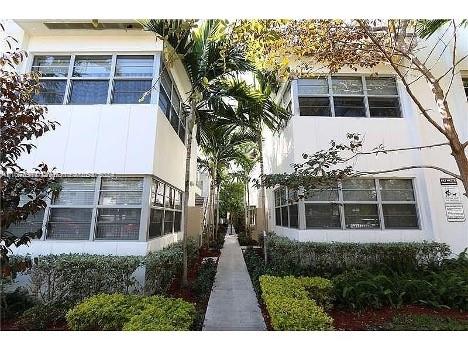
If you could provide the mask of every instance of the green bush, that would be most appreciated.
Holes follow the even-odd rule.
[[[146,297],[141,295],[105,294],[101,294],[90,297],[70,310],[66,316],[67,322],[71,330],[169,330],[168,328],[175,328],[170,330],[181,330],[190,326],[195,312],[194,306],[180,299],[174,299],[161,296],[154,296]],[[137,317],[144,312],[146,312],[141,317]],[[143,323],[148,323],[148,326],[143,326]]]
[[[146,271],[145,282],[145,291],[149,294],[166,294],[174,280],[181,276],[183,268],[183,258],[182,243],[178,242],[170,245],[162,250],[150,253],[145,258]],[[197,257],[198,251],[197,244],[193,241],[189,240],[187,244],[187,250],[189,265],[192,264]]]
[[[141,313],[134,316],[123,326],[123,330],[130,331],[185,331],[189,330],[193,323],[195,314],[195,306],[180,299],[165,299],[164,301],[160,301],[156,306],[152,304],[144,309]]]
[[[345,308],[362,309],[370,307],[375,308],[386,306],[400,306],[404,304],[423,304],[435,307],[447,307],[468,310],[468,276],[467,271],[445,267],[434,271],[429,271],[401,273],[387,271],[378,273],[374,271],[362,270],[350,271],[334,277],[333,281],[337,304]]]
[[[0,311],[1,321],[16,318],[29,308],[33,307],[36,302],[30,295],[26,289],[20,287],[11,292],[5,292],[2,288],[0,292],[1,306]]]
[[[63,254],[57,255],[39,256],[31,271],[31,291],[46,303],[60,303],[68,306],[72,306],[87,297],[100,293],[128,293],[133,290],[139,290],[138,282],[132,274],[142,263],[142,258],[134,256],[112,256],[81,254]]]
[[[275,235],[270,235],[267,240],[268,260],[269,269],[277,275],[311,276],[316,275],[329,277],[353,269],[390,269],[394,271],[403,272],[429,268],[438,267],[451,253],[447,244],[434,242],[406,243],[401,242],[391,243],[345,243],[299,242]]]
[[[16,323],[17,328],[21,330],[46,330],[53,327],[62,325],[65,323],[65,319],[66,309],[61,305],[52,303],[44,304],[40,303],[32,307],[24,312],[18,319]]]
[[[239,234],[238,232],[238,237],[239,245],[242,246],[253,246],[258,245],[258,242],[250,237],[249,238],[245,232],[240,232]]]
[[[385,330],[400,331],[468,331],[468,320],[462,320],[462,321],[451,318],[427,315],[396,315],[389,324],[385,326]]]
[[[326,314],[323,307],[319,306],[316,301],[311,298],[311,291],[316,289],[321,291],[315,295],[320,297],[322,303],[329,307],[331,298],[329,294],[332,290],[331,282],[325,279],[316,277],[307,278],[285,277],[261,276],[259,280],[262,293],[262,297],[270,316],[272,327],[276,330],[331,330],[333,321],[331,317]]]
[[[217,265],[213,259],[208,259],[202,263],[200,267],[196,278],[192,285],[192,289],[196,296],[200,299],[208,299],[210,295],[215,278],[217,269]]]

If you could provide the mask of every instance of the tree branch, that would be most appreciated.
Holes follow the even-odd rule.
[[[463,181],[462,177],[461,176],[443,168],[437,166],[427,165],[415,165],[411,166],[406,166],[392,169],[376,171],[361,171],[354,174],[353,176],[372,175],[376,175],[380,174],[396,172],[401,171],[413,169],[432,169],[437,170],[452,177],[456,178],[462,181]]]

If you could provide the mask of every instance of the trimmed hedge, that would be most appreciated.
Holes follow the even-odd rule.
[[[90,297],[73,308],[67,313],[66,317],[69,328],[75,330],[188,330],[192,324],[195,313],[195,309],[193,305],[180,299],[176,299],[159,296],[144,297],[140,295],[106,294],[101,294]]]
[[[444,259],[448,258],[451,253],[449,246],[443,243],[429,242],[417,242],[405,243],[401,242],[389,243],[345,243],[301,242],[271,234],[267,239],[268,263],[268,268],[277,275],[311,276],[316,275],[331,276],[355,269],[378,269],[385,268],[400,272],[409,271],[439,266]]]
[[[171,244],[162,250],[150,253],[146,256],[144,262],[146,266],[145,277],[145,292],[148,294],[166,294],[174,280],[181,276],[183,268],[183,256],[182,243],[180,242]],[[190,266],[198,256],[198,245],[193,241],[188,239],[187,248],[188,262]]]
[[[331,330],[333,321],[331,317],[326,314],[323,307],[319,306],[312,297],[318,296],[320,301],[324,307],[330,307],[332,287],[331,282],[325,279],[317,277],[300,278],[292,277],[277,277],[264,275],[259,278],[263,301],[265,302],[271,321],[272,326],[274,330]]]
[[[55,255],[39,256],[31,271],[31,292],[46,303],[59,303],[71,306],[87,297],[100,293],[127,293],[139,289],[139,285],[133,273],[143,262],[143,258],[136,256],[112,256],[81,254],[63,254]]]

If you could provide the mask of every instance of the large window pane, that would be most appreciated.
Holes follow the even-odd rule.
[[[370,117],[385,118],[397,118],[401,116],[399,101],[397,97],[393,98],[381,97],[369,97],[368,100],[369,103]]]
[[[123,240],[137,240],[139,235],[140,213],[141,209],[125,209],[103,208],[99,208],[98,213],[96,239]]]
[[[89,240],[92,212],[92,208],[51,208],[47,229],[47,239],[60,240]]]
[[[343,192],[343,201],[373,201],[377,200],[377,198],[374,179],[351,179],[344,181],[342,186]]]
[[[319,78],[315,79],[298,79],[298,95],[302,96],[303,95],[311,95],[328,94],[329,92],[328,82],[326,78]]]
[[[336,204],[312,204],[306,203],[305,208],[306,228],[341,228],[339,206]]]
[[[275,201],[275,207],[277,207],[281,205],[280,194],[280,193],[279,189],[278,189],[274,191]]]
[[[296,204],[289,206],[289,226],[293,228],[298,228],[298,205]]]
[[[110,75],[112,56],[76,56],[75,61],[73,72],[73,77],[107,77]]]
[[[155,201],[153,205],[162,207],[164,206],[165,188],[165,184],[161,182],[157,182],[156,193]]]
[[[164,210],[156,209],[152,209],[151,212],[150,222],[149,235],[150,238],[158,237],[162,235],[162,226],[163,222]]]
[[[332,87],[334,95],[362,95],[363,93],[362,82],[361,77],[332,77]]]
[[[169,119],[170,119],[170,109],[171,107],[169,98],[165,91],[162,89],[160,89],[159,100],[159,106],[163,112],[165,116]]]
[[[299,97],[299,107],[301,116],[331,116],[330,101],[328,97]]]
[[[286,205],[287,203],[287,194],[286,189],[287,188],[283,187],[279,189],[280,197],[280,199],[281,205]]]
[[[99,204],[104,205],[141,205],[142,199],[143,180],[139,178],[138,179],[132,178],[127,179],[123,178],[119,179],[104,179],[102,180]]]
[[[105,104],[107,101],[108,92],[108,88],[109,80],[73,80],[72,83],[70,99],[70,104]]]
[[[153,73],[153,56],[117,56],[116,65],[116,70],[115,75],[121,77],[129,76],[138,77],[152,77]]]
[[[53,205],[74,206],[93,205],[94,201],[95,185],[95,178],[70,178],[68,179],[64,179],[60,181],[61,190],[53,201]]]
[[[465,94],[465,95],[468,101],[468,78],[463,78],[463,83]]]
[[[33,96],[34,101],[38,104],[45,105],[58,104],[62,104],[64,99],[65,92],[66,86],[66,80],[41,80],[40,85],[39,92]]]
[[[167,211],[166,209],[164,217],[164,234],[172,233],[173,231],[174,212],[172,211]]]
[[[382,207],[383,211],[385,228],[418,228],[418,219],[416,210],[416,206],[413,204],[383,204]]]
[[[388,78],[372,78],[366,77],[366,83],[367,91],[368,95],[398,95],[395,79],[390,77]]]
[[[284,206],[282,207],[281,208],[281,214],[282,226],[288,227],[288,206]]]
[[[35,55],[31,71],[36,72],[40,72],[42,77],[66,77],[68,73],[69,66],[70,60],[70,56],[36,56]]]
[[[306,191],[305,196],[305,201],[337,201],[338,199],[338,189],[336,188],[334,189],[315,189]]]
[[[414,201],[414,194],[412,182],[410,179],[380,179],[379,181],[381,197],[383,201]]]
[[[335,116],[340,117],[365,117],[366,115],[365,109],[364,98],[360,97],[334,97],[334,106]]]
[[[181,192],[177,190],[175,192],[175,199],[174,201],[176,210],[177,209],[182,209],[182,192]]]
[[[146,92],[150,91],[151,87],[151,80],[115,80],[113,88],[113,96],[112,103],[117,104],[134,104],[143,103],[147,104],[150,103],[151,93],[146,94],[143,101],[140,102],[140,100]]]
[[[376,229],[380,228],[378,212],[376,204],[345,204],[344,207],[346,228],[351,229]]]
[[[17,237],[20,237],[26,234],[34,233],[36,235],[35,238],[40,238],[42,235],[42,225],[44,217],[45,210],[42,209],[34,214],[27,216],[26,220],[11,224],[6,230]]]
[[[275,223],[277,226],[281,226],[281,209],[282,208],[278,207],[276,208],[275,209]]]
[[[174,232],[180,232],[181,230],[181,223],[182,213],[177,211],[178,212],[174,212]]]
[[[164,89],[168,97],[170,98],[172,89],[172,81],[168,73],[166,68],[165,67],[162,71],[160,79],[162,88]]]

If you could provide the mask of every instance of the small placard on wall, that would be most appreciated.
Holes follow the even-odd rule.
[[[461,222],[465,221],[465,216],[463,206],[462,204],[446,204],[445,207],[447,219],[450,222]]]
[[[454,178],[440,178],[440,182],[442,190],[443,199],[444,199],[447,220],[450,222],[461,222],[465,221],[465,217],[463,205],[460,191],[458,187],[457,180]]]

